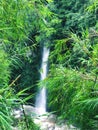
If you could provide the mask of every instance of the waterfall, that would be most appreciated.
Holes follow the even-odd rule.
[[[42,87],[39,92],[36,98],[35,107],[37,108],[38,112],[38,114],[45,114],[46,112],[46,90],[45,86],[42,86]],[[44,46],[43,49],[42,60],[41,69],[41,73],[40,80],[44,80],[46,78],[47,74],[47,63],[48,65],[47,61],[48,63],[49,49],[48,48]]]

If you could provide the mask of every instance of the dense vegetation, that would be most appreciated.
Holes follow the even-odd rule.
[[[53,12],[57,14],[58,19],[60,19],[60,23],[58,23],[58,29],[56,26],[57,33],[53,34],[54,38],[54,43],[52,47],[55,48],[51,51],[50,58],[50,70],[48,78],[46,80],[47,85],[48,89],[48,93],[49,99],[48,97],[49,106],[52,111],[56,111],[60,118],[67,119],[73,124],[79,127],[83,130],[97,130],[98,128],[98,121],[97,117],[98,113],[97,107],[98,95],[97,93],[98,89],[98,81],[97,77],[98,73],[98,45],[97,41],[98,39],[97,24],[98,26],[97,17],[97,1],[81,1],[77,2],[73,0],[74,1],[67,2],[69,1],[60,0],[62,1],[54,1],[54,7],[56,8],[51,9]]]
[[[48,109],[56,112],[60,119],[66,120],[70,123],[78,127],[82,130],[97,130],[98,128],[98,63],[98,0],[82,0],[78,1],[74,0],[69,1],[67,0],[7,0],[1,0],[0,5],[0,13],[1,11],[0,20],[0,130],[6,130],[11,129],[11,125],[14,125],[14,121],[11,113],[12,109],[24,103],[28,100],[32,103],[34,103],[34,99],[38,86],[40,74],[39,70],[41,61],[40,62],[43,44],[50,47],[49,68],[49,73],[47,78],[42,83],[46,83],[48,91]],[[38,130],[39,128],[29,121],[28,127],[32,129]],[[29,129],[25,126],[23,129]],[[23,124],[18,124],[24,126],[24,121]]]

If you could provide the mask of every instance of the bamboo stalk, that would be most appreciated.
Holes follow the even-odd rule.
[[[10,88],[13,84],[14,86],[14,84],[21,76],[22,75],[18,75],[15,80],[11,81],[13,82],[9,85]]]

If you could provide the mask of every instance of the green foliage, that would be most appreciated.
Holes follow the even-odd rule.
[[[17,82],[16,83],[17,87],[16,90],[20,90],[30,86],[34,85],[39,78],[39,74],[38,69],[40,65],[40,63],[37,64],[37,61],[39,61],[41,53],[40,50],[40,46],[39,48],[40,40],[42,43],[45,36],[43,34],[47,31],[46,35],[49,36],[50,31],[48,31],[47,26],[45,23],[45,19],[50,16],[50,14],[47,7],[39,0],[37,1],[35,0],[31,1],[33,0],[28,1],[28,0],[23,1],[25,0],[12,1],[14,0],[9,1],[5,0],[1,0],[0,7],[1,12],[0,19],[1,19],[0,24],[0,39],[1,45],[3,48],[7,53],[9,57],[9,59],[11,63],[10,65],[11,69],[11,75],[10,82],[12,82],[17,76],[21,74],[21,76]],[[38,36],[39,38],[39,43],[38,40]],[[31,91],[30,89],[29,93]],[[40,33],[40,38],[39,36]],[[36,72],[36,77],[35,75]],[[32,91],[33,92],[36,90]]]
[[[98,80],[95,81],[94,76],[91,75],[93,74],[86,74],[88,73],[82,74],[84,73],[75,70],[69,69],[67,69],[63,67],[57,67],[53,66],[51,73],[47,79],[46,78],[46,83],[48,88],[49,100],[48,98],[49,106],[52,110],[52,111],[56,111],[63,119],[67,119],[71,121],[72,124],[73,122],[83,129],[92,129],[90,122],[97,114],[97,110],[98,106],[97,101],[98,96],[97,96],[96,92],[98,81]]]
[[[98,78],[97,80],[98,74],[98,34],[97,29],[98,31],[97,9],[97,1],[81,1],[73,1],[75,0],[69,1],[60,0],[62,1],[56,1],[54,0],[50,7],[51,9],[56,15],[60,20],[55,27],[56,33],[52,35],[54,36],[52,47],[51,45],[50,62],[50,69],[49,74],[45,81],[46,85],[47,85],[49,98],[48,99],[49,106],[50,110],[55,111],[56,111],[58,115],[64,119],[68,119],[71,123],[82,129],[80,130],[97,130],[98,128],[98,124],[97,126],[98,121],[97,117],[98,113],[97,108],[98,110],[97,100],[98,96],[97,92],[98,86]]]
[[[97,16],[98,12],[98,4],[97,0],[83,0],[77,1],[73,0],[69,1],[61,0],[60,1],[54,0],[18,0],[1,0],[0,5],[0,20],[1,18],[0,25],[0,81],[0,129],[9,130],[14,123],[11,116],[11,109],[15,107],[21,103],[26,101],[32,97],[32,95],[28,96],[28,94],[33,92],[33,95],[37,89],[36,84],[39,78],[39,74],[38,70],[41,62],[41,47],[45,44],[46,46],[50,46],[50,68],[49,75],[46,79],[46,83],[48,90],[49,98],[48,96],[49,107],[52,111],[56,111],[58,115],[64,119],[68,119],[72,124],[76,124],[78,126],[83,130],[98,130],[98,102],[98,78],[97,80],[98,72],[98,20]],[[39,128],[34,125],[32,120],[28,116],[28,121],[29,129],[34,129],[38,130]],[[22,129],[26,129],[26,122],[24,121],[19,124],[22,128]],[[19,91],[18,95],[14,89],[14,88]],[[21,101],[20,97],[27,97],[22,100]]]
[[[36,23],[36,20],[39,19],[38,12],[39,12],[37,9],[36,1],[20,0],[16,1],[10,0],[12,1],[2,0],[0,2],[0,13],[1,11],[0,17],[1,21],[0,19],[0,129],[5,130],[9,130],[13,129],[11,128],[14,123],[11,115],[13,107],[14,108],[21,103],[20,97],[24,97],[23,93],[25,90],[20,92],[17,94],[16,95],[15,87],[17,88],[16,84],[19,77],[17,75],[20,75],[20,73],[15,73],[14,69],[19,68],[17,69],[22,68],[23,63],[22,58],[26,63],[27,58],[30,63],[29,51],[30,52],[34,46],[35,43],[33,43],[32,39],[29,38],[29,34],[33,31],[32,30],[38,31],[36,30],[39,29]],[[32,97],[31,95],[29,96],[28,97],[26,93],[25,95],[27,96],[24,100],[23,98],[23,102],[26,101]],[[27,41],[32,43],[33,44],[29,46],[29,43],[27,46]],[[32,123],[32,127],[33,129],[37,127],[33,125],[33,121]],[[12,76],[13,73],[17,74],[12,77]],[[40,0],[39,2],[39,6],[41,4]],[[29,88],[25,89],[28,90]],[[30,79],[32,77],[31,75]]]
[[[69,38],[68,37],[64,39],[58,40],[54,43],[56,43],[54,47],[55,49],[51,52],[50,57],[51,69],[49,75],[50,76],[46,79],[46,83],[48,88],[49,99],[48,100],[50,109],[54,110],[52,111],[57,111],[57,114],[63,118],[63,119],[67,119],[72,123],[79,127],[83,130],[89,130],[87,129],[93,130],[98,129],[96,116],[98,111],[97,112],[98,107],[97,102],[98,94],[97,96],[98,82],[97,76],[98,70],[98,55],[96,50],[98,49],[97,45],[97,39],[93,37],[93,43],[91,38],[90,40],[90,34],[87,29],[86,31],[82,32],[82,36],[81,37],[76,35],[77,34],[70,33]],[[70,41],[71,46],[68,49],[68,44]]]
[[[37,8],[35,3],[37,2],[33,1],[24,0],[12,1],[14,0],[9,1],[5,0],[1,0],[0,5],[1,14],[0,17],[1,21],[0,22],[0,41],[1,45],[3,48],[7,53],[9,57],[9,61],[11,62],[10,67],[11,65],[11,81],[9,82],[12,82],[17,76],[21,74],[21,69],[23,70],[25,66],[25,62],[29,62],[30,63],[32,53],[33,49],[35,46],[35,44],[32,39],[29,38],[29,36],[32,31],[33,30],[37,31],[38,28],[36,24],[36,20],[41,18],[37,15],[39,11],[35,8]],[[30,43],[31,45],[28,44]],[[22,74],[21,77],[23,76]],[[28,80],[27,82],[29,82]],[[26,85],[25,87],[27,87]]]
[[[10,75],[10,70],[8,70],[9,68],[10,61],[8,60],[7,55],[3,49],[1,47],[0,50],[0,88],[3,88],[5,85],[6,87],[9,81]]]
[[[0,12],[1,12],[0,19],[3,19],[0,22],[0,38],[5,44],[5,42],[9,42],[13,44],[14,46],[16,41],[18,43],[23,40],[28,36],[28,32],[32,30],[29,28],[33,27],[31,25],[32,21],[30,21],[32,17],[31,16],[30,14],[33,13],[33,9],[31,8],[34,8],[34,2],[25,0],[26,1],[21,0],[17,1],[10,0],[12,1],[1,0],[0,7],[1,11]]]
[[[9,80],[10,76],[10,68],[9,70],[10,61],[8,59],[7,55],[1,47],[0,49],[0,129],[4,129],[5,130],[9,129],[10,130],[11,128],[11,123],[12,121],[10,117],[10,111],[9,106],[10,108],[9,97],[11,96],[11,92],[9,88],[8,87]]]

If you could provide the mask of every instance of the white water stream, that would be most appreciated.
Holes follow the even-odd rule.
[[[46,113],[46,90],[45,86],[42,86],[42,87],[39,92],[36,98],[35,106],[38,111],[38,115],[39,113],[41,115]],[[47,68],[48,62],[47,64],[49,55],[49,49],[45,47],[43,47],[42,61],[41,68],[41,75],[40,80],[44,80],[46,78],[47,74]]]

